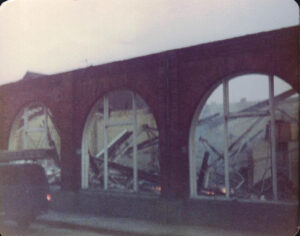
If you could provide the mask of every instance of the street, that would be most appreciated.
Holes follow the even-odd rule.
[[[18,228],[15,222],[3,219],[4,215],[0,215],[0,232],[1,236],[63,236],[96,236],[94,235],[103,236],[180,236],[232,236],[261,236],[276,235],[285,236],[295,235],[296,232],[283,232],[271,233],[239,231],[234,230],[211,227],[203,225],[201,226],[168,225],[138,220],[121,218],[112,218],[80,214],[58,213],[60,212],[49,211],[48,213],[40,217],[25,230]]]
[[[34,223],[26,230],[22,230],[18,228],[14,222],[8,222],[8,221],[1,224],[0,225],[0,232],[2,236],[42,236],[40,235],[47,236],[67,236],[65,235],[80,236],[84,235],[87,236],[110,236],[114,234],[105,234],[93,232],[74,230],[62,228],[58,228],[51,226]]]
[[[251,236],[249,235],[266,236],[270,234],[256,233],[242,233],[226,231],[218,230],[214,229],[209,230],[204,228],[196,232],[188,230],[184,232],[177,231],[173,231],[157,232],[153,234],[141,233],[141,234],[133,232],[131,233],[127,232],[122,232],[118,231],[114,232],[97,231],[93,232],[92,230],[86,229],[81,229],[77,228],[71,229],[71,227],[62,227],[58,225],[53,225],[41,224],[38,222],[31,224],[28,229],[24,230],[18,228],[14,222],[7,221],[0,224],[0,232],[1,236],[53,236],[53,235],[58,236],[104,236],[135,236],[139,235],[143,236],[148,235],[189,235],[194,236],[198,235],[213,236],[221,235],[226,236]]]
[[[54,236],[52,235],[61,236],[71,235],[74,236],[83,236],[81,235],[90,236],[108,236],[113,234],[108,234],[92,233],[90,232],[66,229],[62,229],[49,226],[42,225],[36,224],[32,224],[27,230],[23,230],[19,229],[13,224],[9,224],[5,223],[7,224],[1,225],[1,229],[0,231],[2,236],[38,236],[42,235],[47,236]]]

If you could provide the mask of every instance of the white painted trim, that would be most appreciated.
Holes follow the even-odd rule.
[[[92,118],[92,115],[94,112],[98,107],[101,100],[99,102],[98,100],[89,113],[89,114],[85,123],[82,136],[81,149],[81,188],[83,189],[87,189],[89,186],[88,178],[89,170],[89,163],[88,148],[85,141],[85,138],[87,134],[89,125]]]
[[[138,183],[139,178],[138,173],[138,141],[137,139],[141,131],[138,130],[138,116],[137,108],[136,99],[138,95],[132,91],[126,90],[119,90],[115,91],[112,91],[100,98],[92,108],[85,123],[83,132],[81,146],[82,144],[81,153],[81,164],[82,168],[81,175],[81,188],[85,189],[89,187],[89,159],[87,154],[88,152],[88,147],[86,139],[93,114],[98,110],[100,102],[103,106],[103,124],[101,124],[103,128],[103,150],[99,151],[96,156],[97,157],[104,154],[103,170],[103,177],[104,187],[101,189],[105,191],[110,190],[115,191],[109,188],[110,184],[109,167],[109,147],[113,142],[109,142],[108,131],[109,127],[120,126],[118,127],[127,126],[131,126],[130,131],[132,128],[132,133],[129,141],[133,149],[133,155],[132,162],[130,161],[132,168],[133,179],[132,180],[130,189],[126,189],[132,192],[138,192],[139,188]],[[132,108],[128,108],[128,115],[131,116],[124,121],[111,121],[109,115],[109,94],[117,92],[128,92],[131,96]],[[126,129],[117,135],[117,137],[123,136],[128,130]],[[118,140],[115,137],[114,140]],[[127,149],[130,147],[128,145]]]
[[[188,154],[189,160],[189,170],[190,194],[191,198],[198,198],[197,191],[197,177],[196,168],[195,147],[194,143],[195,139],[195,134],[196,128],[198,124],[198,120],[201,112],[207,100],[211,94],[220,84],[216,84],[218,85],[211,87],[211,89],[207,91],[207,92],[204,97],[200,102],[193,116],[189,132],[189,156]]]
[[[273,75],[270,75],[269,78],[269,108],[271,117],[271,130],[270,128],[271,134],[271,146],[272,174],[272,178],[273,196],[275,201],[279,200],[278,199],[277,184],[277,166],[276,162],[277,158],[276,151],[276,136],[275,117],[275,112],[273,99],[274,97],[274,79]]]
[[[128,132],[127,129],[124,129],[120,134],[111,141],[108,145],[108,149],[109,149],[111,145],[115,143],[116,141],[117,140],[121,137],[127,132]],[[98,158],[102,155],[104,154],[104,149],[102,150],[98,153],[96,154],[96,158]]]
[[[229,170],[229,155],[228,151],[229,143],[228,128],[228,124],[229,104],[229,89],[228,80],[224,80],[223,83],[223,100],[224,116],[223,114],[224,122],[224,157],[225,179],[226,197],[229,198],[230,196],[230,189]]]

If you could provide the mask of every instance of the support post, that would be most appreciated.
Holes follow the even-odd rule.
[[[275,119],[274,98],[274,79],[273,75],[270,75],[269,78],[269,104],[271,127],[271,150],[272,170],[272,178],[273,196],[275,201],[278,200],[277,181],[277,168],[276,159],[277,161],[276,152],[276,134]]]
[[[133,173],[134,187],[134,191],[138,192],[138,167],[137,150],[137,122],[136,105],[136,98],[134,93],[132,93],[132,102],[133,120]]]
[[[45,118],[44,127],[44,133],[45,131],[44,136],[45,134],[44,138],[45,136],[44,143],[46,147],[47,147],[51,146],[49,144],[49,133],[48,118],[48,113],[47,108],[45,105],[43,108]]]
[[[28,147],[28,136],[27,138],[28,132],[28,107],[25,107],[24,110],[23,119],[24,123],[23,130],[23,149],[27,149]]]
[[[104,176],[103,174],[104,182],[104,189],[107,190],[108,188],[108,143],[107,126],[109,117],[108,116],[109,112],[109,108],[108,99],[106,95],[105,94],[103,102],[104,104]]]
[[[229,93],[228,80],[224,80],[223,83],[223,99],[224,113],[223,118],[224,116],[224,151],[225,179],[226,197],[228,198],[230,195],[230,191],[229,172],[229,159],[228,146],[229,148],[228,126],[229,106]]]

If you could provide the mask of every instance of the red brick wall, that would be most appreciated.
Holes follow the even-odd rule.
[[[212,87],[220,83],[222,79],[249,73],[275,74],[290,84],[299,92],[298,75],[298,26],[280,30],[252,35],[175,50],[113,63],[85,68],[59,74],[4,85],[0,87],[0,149],[7,149],[10,128],[18,112],[27,104],[33,101],[41,102],[49,107],[54,116],[61,138],[62,172],[62,186],[67,189],[76,189],[80,188],[81,168],[81,157],[80,153],[82,136],[84,125],[89,112],[96,101],[109,91],[120,89],[127,89],[137,92],[147,103],[155,117],[160,134],[160,159],[163,193],[165,197],[181,198],[189,195],[189,169],[188,152],[189,130],[194,113],[199,103]]]

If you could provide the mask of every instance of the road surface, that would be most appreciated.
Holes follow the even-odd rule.
[[[43,225],[34,223],[26,230],[22,230],[17,227],[13,222],[5,222],[1,224],[0,225],[0,232],[2,236],[42,236],[40,235],[47,236],[78,236],[112,236],[112,234],[105,234],[95,233],[84,231],[74,230],[68,229],[58,228],[51,226]]]

